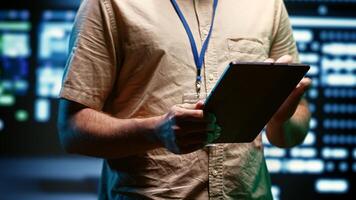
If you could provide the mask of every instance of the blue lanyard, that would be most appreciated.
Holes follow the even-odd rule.
[[[171,0],[171,2],[181,21],[185,29],[190,41],[192,53],[193,53],[195,64],[197,69],[196,88],[198,94],[199,96],[201,85],[201,71],[204,60],[205,55],[210,39],[213,27],[216,10],[218,4],[218,0],[214,0],[213,5],[213,12],[212,16],[210,29],[208,34],[202,46],[202,48],[200,54],[198,52],[195,40],[190,28],[185,18],[176,1],[177,0]]]

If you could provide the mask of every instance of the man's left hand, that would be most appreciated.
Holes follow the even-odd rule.
[[[295,111],[304,93],[310,88],[311,84],[311,80],[310,78],[306,78],[304,77],[298,84],[288,97],[273,116],[271,120],[271,121],[275,122],[282,123],[286,121],[290,118],[291,118]],[[286,55],[281,57],[276,61],[274,62],[278,63],[292,63],[293,59],[290,55]],[[271,59],[267,59],[266,62],[273,62],[273,60]]]

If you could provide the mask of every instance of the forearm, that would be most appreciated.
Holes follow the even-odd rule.
[[[160,145],[154,138],[154,134],[155,128],[159,120],[159,117],[148,118],[144,119],[119,119],[89,108],[85,108],[80,110],[66,120],[59,123],[60,137],[62,143],[66,150],[71,153],[75,153],[92,156],[106,158],[115,158],[142,153],[151,149],[159,147]]]
[[[309,129],[310,113],[306,99],[302,99],[298,105],[294,113],[291,118],[285,121],[273,120],[273,119],[267,124],[267,128],[266,130],[268,139],[273,145],[284,148],[291,147],[295,146],[302,143]]]

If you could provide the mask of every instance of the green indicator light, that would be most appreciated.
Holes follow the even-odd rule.
[[[30,31],[31,27],[30,23],[26,22],[1,22],[0,20],[0,30],[15,31]]]
[[[18,80],[14,83],[16,84],[14,85],[16,90],[26,90],[28,87],[28,83],[26,81],[22,80]]]
[[[15,101],[15,100],[14,96],[10,95],[3,95],[1,96],[0,97],[0,106],[10,106],[14,105]]]
[[[22,122],[27,121],[29,116],[27,111],[23,110],[19,110],[15,113],[15,117],[17,121]]]

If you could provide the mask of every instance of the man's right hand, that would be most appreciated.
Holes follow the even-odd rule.
[[[203,112],[204,103],[201,101],[195,104],[182,104],[173,106],[168,113],[162,116],[161,122],[156,129],[156,135],[158,139],[163,145],[166,148],[170,151],[177,154],[182,154],[189,153],[202,148],[207,144],[208,134],[209,133],[218,131],[218,127],[216,124],[216,120],[214,115]]]

